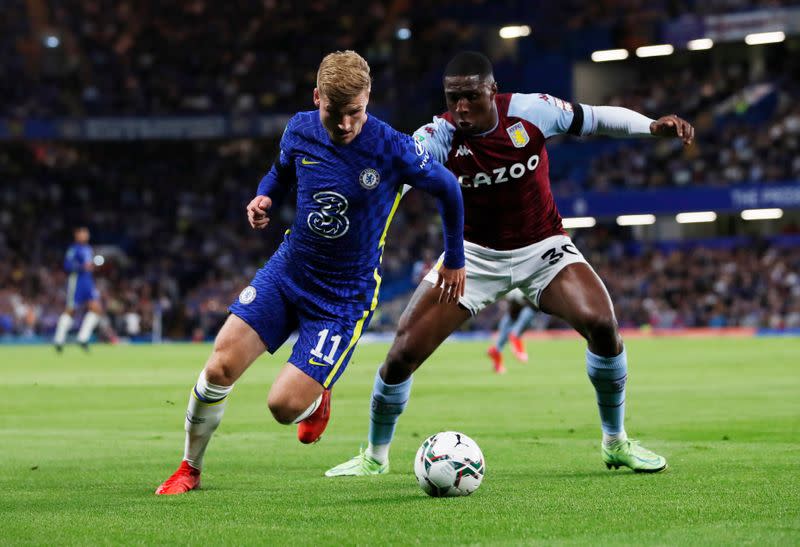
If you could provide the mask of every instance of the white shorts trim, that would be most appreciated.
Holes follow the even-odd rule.
[[[517,288],[538,308],[541,294],[560,271],[570,264],[587,262],[568,236],[564,235],[556,235],[526,247],[510,250],[495,250],[465,241],[466,275],[465,295],[458,301],[474,315],[490,304],[494,303],[508,293]],[[435,284],[437,280],[437,272],[435,267],[425,276],[425,280]],[[443,261],[441,256],[437,266]]]

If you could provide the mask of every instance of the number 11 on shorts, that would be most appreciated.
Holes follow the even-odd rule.
[[[340,335],[334,335],[330,337],[331,347],[326,356],[322,353],[327,340],[329,332],[329,329],[323,329],[318,334],[319,340],[315,348],[310,351],[310,354],[315,357],[322,359],[326,363],[333,365],[334,363],[334,356],[341,342],[342,338]]]

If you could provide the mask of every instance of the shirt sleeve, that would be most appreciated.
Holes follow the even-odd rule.
[[[431,153],[420,141],[398,133],[397,144],[396,165],[408,185],[425,191],[436,198],[443,224],[444,240],[444,266],[451,269],[463,268],[465,262],[463,240],[464,215],[463,200],[460,187],[455,176],[433,157]]]
[[[69,247],[65,255],[64,262],[64,270],[69,273],[77,273],[85,270],[85,264],[92,259],[87,252],[88,247],[82,247],[75,245]]]
[[[629,109],[609,106],[594,106],[577,103],[571,103],[550,95],[542,93],[538,94],[514,94],[509,105],[509,116],[520,117],[529,121],[538,127],[546,138],[561,134],[580,136],[597,134],[618,137],[633,137],[650,136],[650,124],[653,120]]]
[[[290,120],[285,129],[281,139],[278,157],[273,164],[271,168],[258,184],[257,195],[266,196],[270,197],[273,203],[272,208],[279,206],[292,184],[296,183],[296,168],[294,160],[292,156],[292,143],[294,139],[292,131],[292,120]]]
[[[418,129],[413,134],[414,142],[421,143],[436,160],[443,164],[447,162],[448,155],[451,147],[455,127],[444,119],[439,117],[434,117],[432,122],[424,125]]]
[[[63,264],[64,270],[69,273],[73,273],[77,271],[76,267],[75,252],[75,247],[69,247],[66,252]]]
[[[594,106],[582,105],[585,112],[589,113],[589,122],[582,134],[595,134],[616,137],[638,137],[651,136],[650,125],[654,120],[637,112],[623,107],[607,106]]]
[[[570,103],[554,96],[542,93],[525,94],[514,93],[509,104],[508,113],[509,117],[516,117],[524,119],[535,125],[541,131],[545,138],[562,134],[582,135],[584,130],[585,112],[582,105]]]

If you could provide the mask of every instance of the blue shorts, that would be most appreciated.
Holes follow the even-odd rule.
[[[68,278],[66,305],[67,309],[73,309],[81,306],[90,301],[99,300],[99,293],[91,279],[81,278],[76,274],[70,274]]]
[[[258,271],[248,287],[243,290],[236,301],[229,307],[229,311],[239,317],[258,333],[270,353],[276,352],[294,331],[298,331],[298,338],[288,361],[294,365],[327,389],[331,388],[345,370],[361,335],[367,327],[376,307],[380,276],[375,274],[370,298],[362,302],[347,302],[333,294],[309,290],[310,283],[305,283],[301,272],[279,251]]]

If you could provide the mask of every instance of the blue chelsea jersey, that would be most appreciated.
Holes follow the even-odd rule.
[[[92,249],[89,245],[78,243],[72,243],[67,251],[64,260],[64,267],[65,271],[71,274],[78,274],[78,280],[92,280],[92,272],[84,270],[84,266],[87,262],[91,262],[93,258],[93,253]]]
[[[431,174],[432,157],[410,137],[399,132],[380,120],[370,115],[355,140],[347,145],[333,144],[321,122],[318,111],[297,113],[288,124],[281,141],[279,158],[274,169],[282,190],[295,181],[297,188],[297,206],[295,219],[281,251],[287,253],[289,258],[316,274],[338,277],[371,278],[379,264],[388,228],[400,200],[403,183],[424,188],[428,184],[440,184],[436,176]]]

